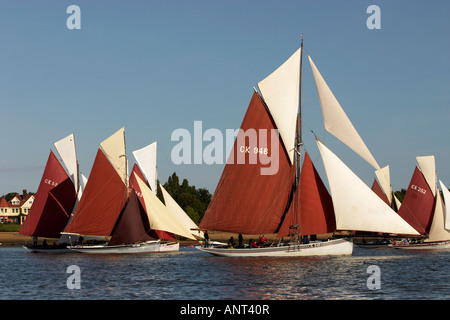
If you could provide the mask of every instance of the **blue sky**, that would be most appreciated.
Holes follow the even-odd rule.
[[[177,142],[171,141],[171,133],[179,127],[193,132],[194,121],[202,121],[203,129],[216,128],[223,130],[239,127],[256,84],[283,63],[300,46],[300,33],[304,34],[305,51],[311,56],[330,87],[380,165],[390,165],[392,187],[396,190],[407,187],[414,169],[416,156],[435,154],[439,180],[450,186],[449,104],[450,100],[450,1],[267,1],[263,0],[105,1],[30,1],[0,0],[0,134],[2,155],[0,159],[0,195],[24,189],[36,192],[52,143],[74,132],[81,172],[88,177],[99,143],[124,126],[130,163],[134,162],[132,151],[158,140],[158,177],[164,183],[173,171],[198,187],[206,187],[213,193],[224,165],[174,165],[169,156]],[[304,60],[303,110],[306,123],[370,186],[374,176],[372,168],[334,138],[324,132],[318,97],[308,61]],[[66,27],[67,7],[73,4],[81,8],[81,30],[70,30]],[[366,25],[368,5],[377,4],[381,10],[381,30],[369,30]],[[306,148],[325,181],[322,162],[311,134],[304,130]]]

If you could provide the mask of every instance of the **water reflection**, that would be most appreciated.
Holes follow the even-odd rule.
[[[359,250],[355,248],[354,256],[306,258],[231,258],[217,257],[188,248],[182,248],[179,253],[165,254],[104,255],[67,254],[63,255],[32,254],[23,252],[20,248],[0,248],[0,269],[9,271],[0,273],[0,299],[156,299],[173,300],[186,299],[199,300],[214,299],[289,300],[312,299],[450,299],[449,268],[450,252],[430,253],[407,253],[391,249],[373,250]],[[69,290],[66,285],[68,275],[66,271],[69,265],[78,265],[81,271],[81,290]],[[381,271],[381,289],[373,291],[367,288],[367,268],[371,265],[378,265]]]

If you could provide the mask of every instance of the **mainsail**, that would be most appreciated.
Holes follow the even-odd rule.
[[[61,232],[67,224],[76,199],[76,194],[74,186],[70,178],[52,151],[50,151],[46,166],[33,204],[27,217],[18,234],[33,236],[55,238],[59,238]]]
[[[431,224],[435,199],[431,190],[423,175],[417,166],[414,171],[414,172],[398,213],[405,220],[421,234],[424,235],[428,234]]]
[[[80,201],[69,224],[64,231],[66,233],[101,236],[109,236],[126,202],[128,194],[127,185],[127,177],[123,178],[123,174],[127,174],[123,165],[126,165],[125,141],[123,128],[101,143],[96,156],[87,184]],[[107,156],[102,149],[109,153]]]
[[[200,224],[200,229],[205,229],[247,234],[260,234],[277,232],[287,207],[293,184],[294,176],[294,168],[291,164],[287,151],[277,134],[274,140],[271,132],[277,128],[258,93],[254,92],[228,160],[211,201]],[[278,169],[275,174],[261,175],[261,170],[267,167],[270,161],[277,164]],[[257,139],[252,139],[245,134],[257,133]],[[267,150],[266,154],[258,151]],[[245,161],[241,160],[245,155]]]

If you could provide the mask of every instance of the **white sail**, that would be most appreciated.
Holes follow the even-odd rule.
[[[294,161],[294,153],[296,130],[297,116],[299,104],[300,61],[301,47],[295,53],[276,70],[263,80],[258,83],[258,87],[265,102],[279,131],[281,137],[285,147],[289,155],[292,164]]]
[[[394,200],[398,211],[400,209],[401,203],[399,199],[398,200],[397,196],[394,195]]]
[[[434,211],[432,223],[430,229],[428,236],[428,239],[424,240],[424,242],[441,241],[445,241],[450,240],[450,232],[444,228],[444,208],[441,196],[439,192],[437,192]]]
[[[378,164],[354,127],[337,100],[318,70],[311,58],[308,56],[317,88],[326,130],[344,143],[369,163],[376,169],[379,170],[380,168]]]
[[[154,230],[160,230],[170,232],[184,237],[189,239],[196,240],[196,239],[186,227],[178,221],[177,217],[162,203],[139,176],[134,173],[139,185],[142,195],[144,199],[146,210],[149,220],[150,228]]]
[[[436,196],[437,182],[436,168],[435,163],[435,159],[434,155],[430,155],[432,156],[428,156],[416,157],[417,162],[421,171],[425,178],[434,196]]]
[[[317,142],[327,175],[336,217],[336,224],[337,230],[351,230],[413,235],[419,235],[419,233],[413,228],[396,213],[343,163],[339,158],[320,141],[317,138]]]
[[[125,143],[125,137],[124,128],[122,128],[105,140],[99,144],[100,145],[124,183],[126,185],[128,185],[127,180],[128,173],[126,152]]]
[[[64,164],[74,184],[76,190],[78,191],[79,185],[79,175],[77,158],[75,144],[75,139],[73,133],[68,136],[54,143],[54,145]]]
[[[392,203],[392,190],[390,182],[390,176],[389,165],[386,166],[376,171],[375,172],[376,176],[383,190],[389,201],[389,203]]]
[[[137,163],[142,171],[142,172],[148,181],[152,191],[155,195],[157,191],[157,184],[156,186],[157,176],[157,172],[156,168],[157,164],[157,143],[156,141],[151,144],[141,149],[132,152],[135,158]]]
[[[443,182],[439,180],[440,186],[442,191],[443,197],[445,204],[445,208],[444,213],[445,211],[444,218],[445,216],[444,224],[444,228],[448,230],[450,230],[450,193],[448,189],[443,183]]]
[[[189,229],[192,234],[192,235],[204,238],[203,233],[202,231],[198,230],[198,226],[195,223],[178,204],[171,196],[163,187],[160,183],[160,186],[164,199],[165,204],[167,208],[172,211],[172,212],[184,226],[188,229]]]

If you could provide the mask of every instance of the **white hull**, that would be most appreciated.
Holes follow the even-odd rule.
[[[231,257],[304,257],[317,256],[340,255],[351,255],[353,252],[353,242],[343,239],[336,239],[334,240],[319,242],[321,241],[313,242],[306,244],[288,244],[274,247],[256,248],[242,248],[234,249],[214,247],[204,247],[196,246],[198,250],[220,256]]]
[[[160,247],[159,252],[170,252],[179,251],[179,243],[175,242],[171,243],[161,243]]]
[[[392,245],[392,247],[396,249],[409,250],[446,250],[450,249],[450,240],[448,241],[427,242],[416,244],[404,244]]]
[[[67,253],[73,253],[73,251],[72,251],[66,247],[61,247],[61,246],[54,248],[56,247],[49,246],[45,248],[42,246],[22,246],[28,251],[34,253],[56,254]]]
[[[73,246],[67,247],[71,250],[75,252],[82,253],[107,254],[112,253],[143,253],[160,252],[161,244],[159,240],[157,241],[150,241],[137,244],[128,244],[112,246],[105,245],[79,246]]]

